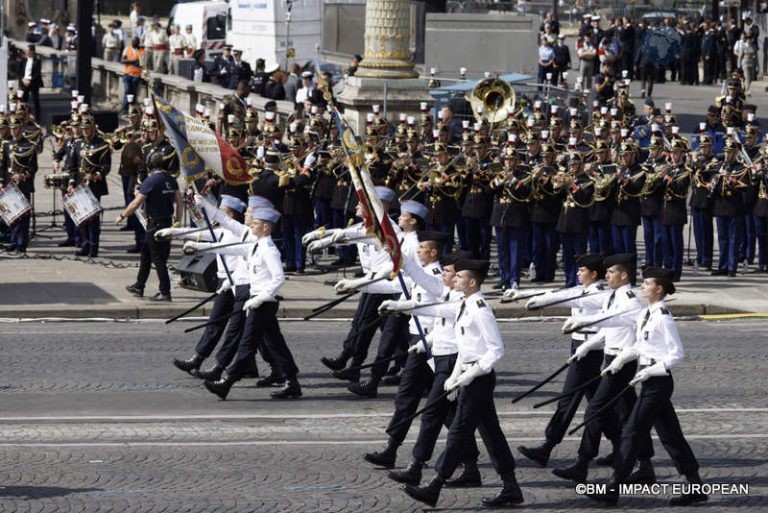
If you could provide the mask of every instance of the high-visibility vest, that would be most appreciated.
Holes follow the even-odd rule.
[[[124,59],[129,61],[138,60],[140,61],[142,54],[141,50],[138,50],[129,45],[124,52]],[[126,64],[124,67],[124,74],[139,77],[141,76],[141,68],[142,67],[130,64]]]

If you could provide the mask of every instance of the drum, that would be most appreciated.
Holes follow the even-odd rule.
[[[65,194],[62,198],[62,203],[77,227],[90,220],[101,213],[102,209],[99,202],[87,186],[81,186],[75,188],[71,193]]]
[[[60,173],[56,174],[46,175],[44,178],[45,188],[55,188],[59,189],[64,188],[68,185],[70,177],[69,173]]]
[[[27,198],[21,192],[15,184],[12,183],[0,192],[0,216],[9,227],[21,218],[31,212],[31,206]]]

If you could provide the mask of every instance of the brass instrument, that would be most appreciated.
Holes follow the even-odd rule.
[[[483,108],[482,115],[477,121],[485,120],[493,124],[502,121],[508,117],[508,110],[514,110],[516,98],[515,92],[509,83],[499,78],[489,78],[481,81],[476,85],[466,99],[471,105],[474,113],[477,113],[479,106]]]
[[[592,178],[595,184],[595,192],[594,196],[596,201],[604,201],[608,196],[611,187],[616,179],[616,172],[618,169],[618,165],[614,164],[607,164],[605,165],[600,165],[597,173],[592,176]]]

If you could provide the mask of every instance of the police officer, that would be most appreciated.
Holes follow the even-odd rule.
[[[170,251],[170,242],[166,240],[157,240],[154,235],[158,230],[171,227],[174,222],[180,223],[183,210],[182,196],[177,181],[166,168],[166,162],[162,153],[156,152],[151,156],[149,163],[153,172],[142,183],[133,201],[117,217],[115,224],[119,224],[143,205],[147,223],[146,227],[147,237],[141,252],[140,265],[135,283],[126,287],[128,291],[141,298],[152,266],[154,266],[159,280],[159,292],[148,299],[152,301],[171,302],[170,280],[167,267],[167,261]]]
[[[219,85],[226,88],[230,88],[230,80],[232,76],[237,77],[235,67],[234,60],[231,54],[232,49],[232,45],[228,44],[223,47],[222,54],[217,56],[214,60],[212,75],[215,82]]]
[[[444,391],[450,391],[449,399],[458,401],[455,414],[449,430],[446,446],[436,465],[436,475],[428,482],[422,485],[407,484],[403,489],[406,494],[419,501],[434,507],[438,501],[441,489],[457,467],[464,455],[466,441],[478,429],[496,470],[503,480],[503,487],[497,496],[481,501],[485,507],[504,507],[522,503],[524,499],[515,476],[515,462],[503,432],[500,427],[493,400],[496,379],[494,367],[504,354],[504,347],[492,309],[488,305],[480,289],[488,270],[488,261],[460,260],[455,265],[457,275],[454,281],[454,290],[465,295],[460,304],[445,305],[447,316],[454,315],[456,339],[458,343],[459,352],[452,374],[444,383]]]

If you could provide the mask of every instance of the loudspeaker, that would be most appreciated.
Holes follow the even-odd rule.
[[[211,293],[217,291],[217,269],[216,254],[212,252],[202,253],[202,254],[182,256],[175,270],[181,275],[180,287],[188,289]]]

